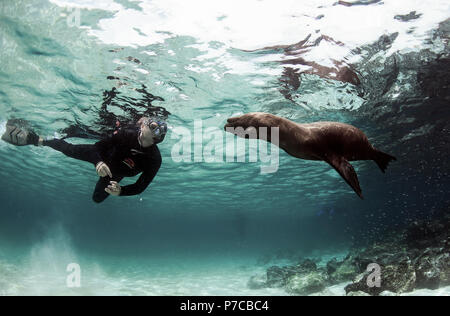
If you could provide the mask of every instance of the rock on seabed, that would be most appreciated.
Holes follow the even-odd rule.
[[[317,267],[314,261],[307,259],[301,260],[298,264],[286,266],[273,266],[267,269],[266,276],[253,276],[248,283],[249,288],[275,287],[284,288],[288,294],[299,295],[308,295],[323,291],[327,287],[339,284],[343,282],[350,282],[345,288],[346,294],[350,296],[373,295],[392,296],[411,292],[422,289],[433,290],[450,285],[450,215],[448,211],[441,218],[431,221],[416,221],[406,229],[386,237],[383,241],[375,243],[365,248],[353,249],[342,262],[335,259],[330,260],[325,267]],[[367,281],[373,271],[367,271],[367,266],[372,263],[377,263],[381,269],[380,273],[381,281],[380,287],[369,287]]]

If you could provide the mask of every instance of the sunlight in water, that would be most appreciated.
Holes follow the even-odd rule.
[[[132,136],[120,145],[134,147],[132,154],[121,157],[118,165],[134,176],[137,134],[150,130],[136,128],[136,121],[145,115],[168,124],[168,134],[158,146],[163,162],[150,186],[133,196],[109,196],[101,203],[94,203],[93,193],[99,178],[96,168],[98,153],[73,159],[50,146],[16,146],[0,141],[0,295],[48,294],[55,295],[286,295],[344,295],[352,278],[366,269],[353,263],[396,258],[415,264],[423,259],[413,257],[426,248],[440,254],[426,259],[440,267],[442,244],[448,238],[448,188],[450,184],[448,91],[450,62],[448,35],[450,20],[448,0],[425,1],[421,0],[189,0],[20,0],[0,3],[0,135],[5,132],[8,119],[19,119],[27,128],[49,140],[60,137],[73,144],[91,145],[128,127]],[[347,152],[359,146],[338,144],[342,137],[349,138],[354,132],[331,137],[316,125],[306,125],[313,136],[287,143],[297,151],[322,152],[304,156],[325,160],[297,159],[264,141],[239,139],[224,130],[227,119],[253,112],[266,112],[302,124],[324,121],[346,123],[361,129],[374,147],[397,158],[383,172],[373,160],[356,160]],[[351,160],[365,199],[361,200],[331,164],[330,154]],[[303,281],[298,264],[305,264],[323,285],[306,293],[297,288]],[[81,266],[83,287],[74,289],[65,286],[71,262]],[[448,294],[448,287],[413,293]],[[135,183],[139,175],[122,179],[121,188]],[[373,150],[365,143],[364,158],[373,159]],[[422,240],[422,231],[433,231],[433,240]],[[150,124],[153,133],[160,134],[164,127]],[[289,139],[296,126],[280,136]],[[104,154],[101,159],[108,162],[112,154]],[[285,272],[284,279],[269,283]],[[371,256],[379,251],[384,253],[373,260]],[[100,147],[74,147],[85,150]]]

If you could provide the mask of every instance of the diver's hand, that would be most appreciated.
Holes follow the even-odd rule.
[[[106,188],[105,189],[106,192],[110,194],[110,195],[119,196],[121,192],[121,186],[115,181],[110,181],[110,185]]]
[[[104,177],[108,176],[112,178],[112,174],[108,166],[102,161],[96,165],[96,169],[97,173],[100,177]]]

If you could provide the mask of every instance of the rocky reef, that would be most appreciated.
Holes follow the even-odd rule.
[[[329,261],[325,265],[319,266],[312,259],[301,259],[296,264],[281,266],[272,266],[268,268],[265,274],[252,276],[248,283],[248,287],[253,289],[266,288],[284,288],[287,293],[294,295],[307,295],[320,292],[329,286],[349,282],[345,289],[346,294],[350,296],[373,295],[395,295],[409,292],[419,289],[428,289],[432,290],[450,285],[450,213],[448,211],[435,219],[414,222],[405,229],[394,232],[380,241],[363,248],[357,248],[351,249],[347,256],[342,260],[333,259]]]

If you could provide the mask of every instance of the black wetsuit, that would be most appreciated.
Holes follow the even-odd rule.
[[[133,177],[142,173],[138,180],[134,184],[121,187],[121,196],[127,196],[136,195],[142,193],[152,181],[156,175],[161,165],[162,161],[160,152],[156,144],[146,148],[141,147],[138,141],[138,133],[136,129],[120,129],[111,136],[92,145],[76,145],[70,144],[60,139],[48,140],[43,142],[43,146],[48,146],[70,157],[92,163],[96,166],[101,161],[105,162],[109,167],[113,177],[106,176],[98,180],[93,196],[93,200],[98,203],[104,201],[109,195],[105,190],[111,180],[119,182],[125,177]]]

